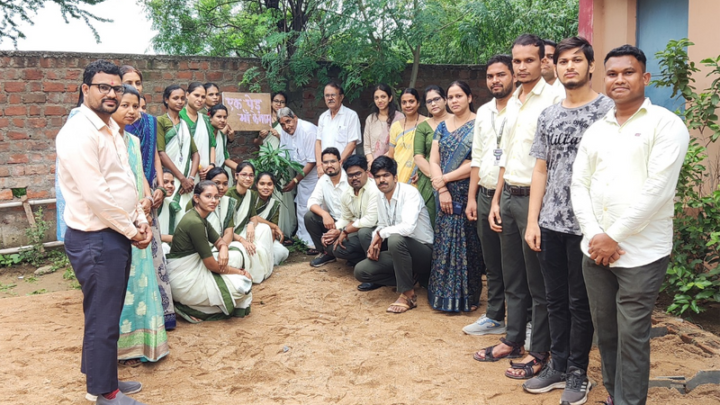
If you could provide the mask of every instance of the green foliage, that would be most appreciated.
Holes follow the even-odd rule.
[[[16,287],[18,285],[14,284],[4,284],[0,283],[0,292],[12,293],[11,292],[10,290]]]
[[[256,173],[265,172],[272,173],[276,180],[275,186],[278,191],[282,191],[282,187],[292,181],[295,172],[302,172],[303,166],[296,162],[290,160],[289,150],[282,148],[274,148],[268,143],[260,146],[259,150],[254,153],[258,156],[250,161],[255,167]]]
[[[720,242],[720,190],[716,183],[708,187],[708,180],[718,177],[706,163],[707,155],[707,145],[717,140],[720,135],[715,109],[718,104],[720,89],[720,56],[715,59],[706,59],[700,62],[713,69],[708,75],[716,76],[710,87],[701,93],[697,93],[692,75],[699,71],[694,62],[689,61],[686,48],[694,44],[684,39],[676,41],[671,39],[664,51],[656,53],[661,70],[659,78],[652,83],[661,87],[671,87],[673,96],[682,95],[686,102],[686,109],[675,111],[685,122],[688,128],[699,131],[699,137],[692,136],[680,174],[676,192],[673,250],[663,290],[675,298],[667,311],[676,314],[682,314],[689,310],[698,313],[702,312],[707,302],[720,302],[720,267],[718,267]]]
[[[307,244],[296,236],[292,238],[293,244],[287,247],[290,253],[298,252],[305,253],[308,249],[308,248]]]
[[[60,14],[66,24],[70,23],[69,19],[80,19],[84,21],[91,30],[98,44],[100,40],[98,33],[92,25],[90,20],[101,22],[112,22],[112,20],[99,17],[84,9],[82,7],[86,5],[91,6],[104,2],[106,0],[4,0],[0,2],[0,11],[3,15],[0,21],[0,44],[6,39],[11,41],[17,48],[17,40],[25,37],[24,33],[18,29],[18,23],[23,22],[33,24],[32,17],[39,10],[45,7],[46,3],[50,2],[60,6]]]
[[[53,272],[64,268],[67,272],[68,267],[72,272],[72,268],[70,264],[69,259],[64,251],[60,250],[54,250],[49,253],[49,259],[51,263]]]
[[[0,255],[0,266],[7,267],[21,263],[23,260],[23,256],[20,254],[11,254],[7,255]]]
[[[26,235],[32,247],[29,249],[22,252],[23,259],[32,265],[36,266],[45,261],[48,255],[43,245],[45,234],[49,227],[47,222],[43,218],[43,209],[41,208],[34,214],[35,220],[35,226],[26,229]]]
[[[46,289],[39,289],[41,290],[36,290],[30,293],[26,294],[26,295],[30,296],[31,295],[39,295],[44,294],[48,292]]]
[[[30,283],[35,283],[39,280],[34,276],[30,276],[26,278],[24,278],[24,280],[25,282]]]
[[[273,91],[302,88],[312,80],[322,83],[328,81],[331,69],[338,69],[348,99],[353,100],[365,89],[381,81],[393,86],[400,84],[407,64],[433,63],[476,64],[485,62],[495,53],[508,53],[513,40],[520,34],[530,32],[556,41],[577,34],[579,0],[259,0],[142,0],[158,34],[153,40],[154,50],[170,54],[251,57],[260,58],[262,67],[247,69],[240,84],[255,92],[268,88]]]

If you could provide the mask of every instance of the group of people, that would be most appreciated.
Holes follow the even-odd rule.
[[[362,133],[358,114],[344,106],[342,85],[333,81],[323,88],[327,108],[316,125],[295,115],[284,92],[272,94],[274,127],[261,132],[255,142],[285,149],[302,168],[288,184],[278,184],[271,173],[257,173],[251,163],[230,160],[227,143],[234,139],[217,85],[193,83],[186,89],[171,84],[162,96],[167,113],[156,118],[142,112],[142,73],[129,66],[118,67],[104,60],[91,63],[85,70],[79,105],[57,137],[59,200],[64,201],[66,250],[83,290],[85,318],[82,371],[87,375],[88,393],[104,404],[138,404],[124,394],[138,392],[140,383],[117,381],[117,361],[156,361],[168,353],[166,330],[174,329],[176,314],[190,322],[241,317],[251,312],[252,284],[262,282],[289,254],[283,242],[294,234],[308,245],[314,268],[342,259],[353,268],[360,292],[393,285],[399,295],[386,312],[401,314],[418,306],[417,289],[426,288],[429,305],[438,311],[465,312],[479,309],[483,273],[487,279],[486,313],[462,330],[469,335],[503,334],[499,343],[476,352],[473,357],[482,363],[514,358],[504,375],[524,381],[523,390],[535,394],[563,388],[561,404],[584,404],[594,383],[586,376],[593,333],[597,333],[608,404],[645,404],[648,386],[650,317],[667,265],[672,243],[673,194],[690,136],[685,126],[673,113],[652,104],[643,93],[649,81],[644,52],[628,44],[612,50],[604,59],[605,96],[592,89],[590,79],[596,68],[592,45],[576,36],[555,43],[524,33],[513,42],[511,55],[495,55],[487,64],[486,83],[493,98],[475,111],[471,87],[459,80],[444,88],[429,85],[422,96],[414,88],[401,91],[398,110],[393,89],[382,83],[373,88],[374,105]],[[355,154],[362,140],[365,154]],[[428,116],[419,113],[424,103]]]

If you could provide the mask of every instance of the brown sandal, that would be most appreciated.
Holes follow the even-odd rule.
[[[506,355],[495,357],[492,355],[493,349],[498,345],[487,347],[475,353],[473,357],[476,361],[485,362],[495,362],[501,359],[506,358],[512,359],[519,358],[523,355],[524,349],[522,344],[517,344],[509,341],[504,338],[500,338],[500,341],[506,345],[512,347],[512,351]],[[484,358],[479,355],[481,351],[484,351]]]
[[[417,307],[417,295],[413,295],[413,296],[409,298],[403,293],[398,298],[394,303],[389,306],[386,312],[398,314],[406,312],[412,309]],[[390,309],[394,307],[398,307],[402,309],[401,311],[393,311]],[[405,303],[401,302],[401,299],[405,301]]]
[[[509,369],[505,371],[505,376],[512,379],[519,379],[524,380],[529,379],[540,373],[540,372],[547,363],[549,359],[549,355],[530,352],[529,354],[534,357],[530,362],[522,363],[517,363],[510,361],[511,368],[514,369],[522,370],[522,374],[518,375],[512,374]],[[537,365],[541,365],[540,369],[536,372],[534,368]]]

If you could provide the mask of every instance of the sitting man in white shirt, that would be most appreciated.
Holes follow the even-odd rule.
[[[344,191],[350,188],[345,171],[341,169],[340,153],[336,147],[325,148],[321,156],[323,169],[325,174],[319,179],[315,188],[307,203],[308,211],[304,217],[305,226],[313,241],[318,255],[310,264],[315,268],[336,261],[332,251],[335,242],[342,231],[336,226],[336,222],[341,216],[341,197]]]
[[[588,128],[579,144],[573,167],[571,189],[572,206],[584,237],[580,245],[584,255],[582,266],[591,312],[600,350],[604,385],[609,395],[606,404],[646,405],[650,370],[650,342],[651,316],[666,273],[673,244],[674,197],[680,170],[690,142],[688,130],[680,118],[663,107],[653,105],[643,92],[650,80],[650,73],[646,73],[646,56],[635,46],[625,45],[609,51],[605,59],[605,93],[614,101],[614,108]]]
[[[380,156],[371,164],[371,171],[380,192],[377,196],[378,222],[366,259],[356,265],[354,275],[362,283],[373,283],[389,286],[397,286],[398,298],[386,311],[393,313],[402,313],[417,307],[417,297],[414,290],[415,283],[419,281],[420,285],[427,285],[431,267],[434,236],[427,209],[419,191],[411,185],[397,182],[397,163],[389,157]]]
[[[365,259],[372,239],[372,234],[377,224],[377,202],[376,195],[380,193],[373,180],[368,178],[367,169],[368,165],[367,158],[361,155],[351,155],[342,165],[351,187],[345,190],[341,197],[341,217],[336,223],[336,228],[341,231],[333,246],[333,255],[337,258],[347,260],[348,264],[352,266]],[[359,288],[362,292],[368,290]]]

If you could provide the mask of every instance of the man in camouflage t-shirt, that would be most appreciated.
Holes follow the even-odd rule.
[[[612,100],[594,91],[589,83],[594,67],[594,57],[591,45],[582,38],[573,37],[558,43],[555,58],[558,79],[566,89],[567,99],[544,110],[538,120],[537,130],[530,154],[537,159],[532,177],[527,229],[525,239],[529,246],[537,252],[545,285],[551,340],[551,361],[540,374],[526,382],[522,388],[531,393],[547,392],[555,388],[564,388],[561,403],[584,403],[592,385],[586,375],[594,330],[582,270],[583,254],[581,250],[582,232],[573,212],[570,196],[572,168],[582,136],[587,128],[606,114],[613,106]]]

